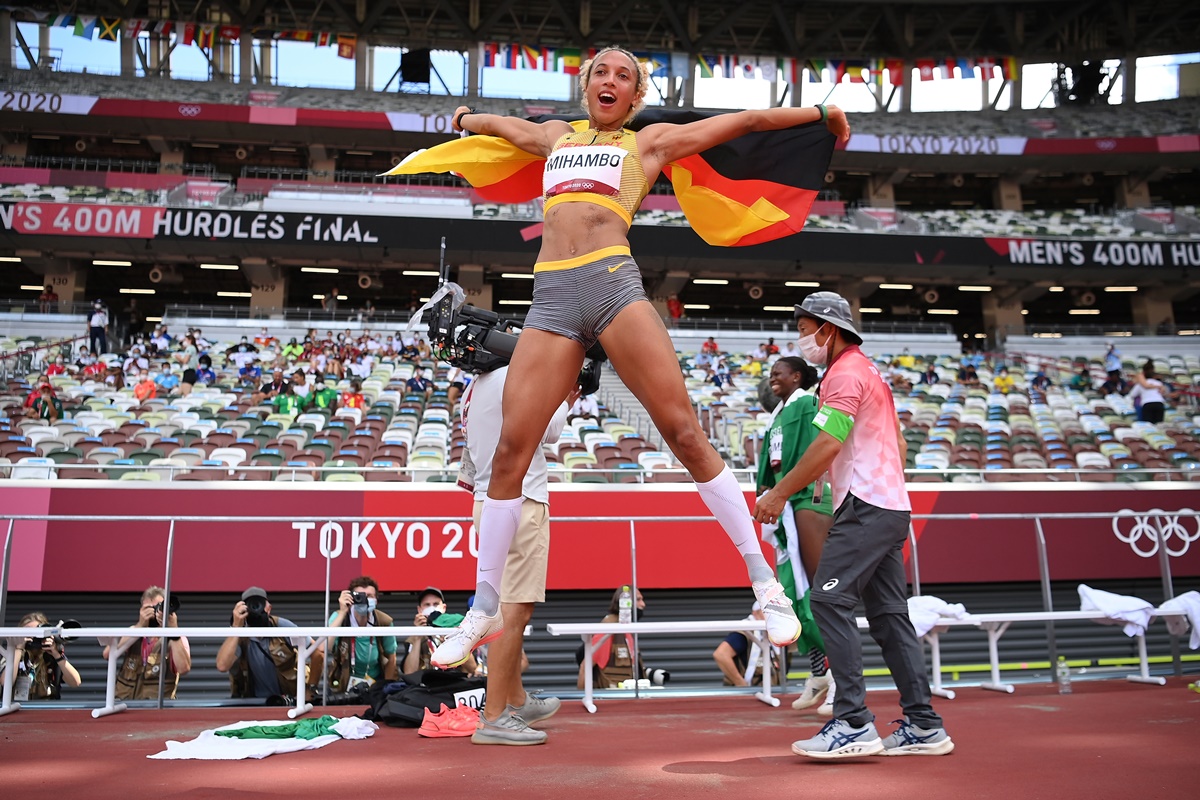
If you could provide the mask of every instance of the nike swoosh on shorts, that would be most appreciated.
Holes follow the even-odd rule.
[[[612,273],[618,270],[622,266],[628,263],[628,260],[624,260],[616,265],[608,268],[608,272]]]

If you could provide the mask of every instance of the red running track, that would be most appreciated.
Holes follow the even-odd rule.
[[[1188,680],[1173,679],[1164,687],[1131,684],[1118,680],[1075,682],[1073,695],[1060,696],[1052,685],[1021,685],[1013,696],[964,688],[957,699],[936,704],[958,746],[952,755],[816,762],[791,755],[790,742],[818,730],[822,719],[790,709],[790,697],[776,710],[745,696],[697,699],[600,700],[598,714],[589,716],[575,700],[544,725],[551,742],[541,747],[481,747],[462,739],[423,740],[411,729],[383,728],[370,740],[335,742],[324,749],[235,762],[147,760],[168,739],[191,739],[202,730],[242,719],[281,719],[279,709],[134,710],[93,721],[86,711],[26,708],[0,720],[0,795],[98,799],[150,796],[178,800],[197,798],[329,798],[372,794],[426,800],[504,797],[624,800],[628,798],[707,798],[716,795],[839,798],[1055,798],[1197,798],[1195,742],[1200,718],[1200,695],[1187,689]],[[895,691],[869,693],[869,703],[882,723],[897,715]]]

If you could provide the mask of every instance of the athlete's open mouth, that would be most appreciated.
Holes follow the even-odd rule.
[[[610,106],[616,103],[616,95],[610,92],[601,92],[598,96],[600,103],[604,106]]]

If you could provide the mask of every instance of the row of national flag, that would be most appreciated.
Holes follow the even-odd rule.
[[[241,26],[159,20],[113,18],[77,15],[56,15],[46,19],[44,24],[50,27],[71,29],[75,35],[83,38],[116,41],[120,38],[137,39],[143,32],[165,36],[174,35],[181,45],[195,45],[207,51],[220,42],[235,42],[241,38],[243,31]],[[336,45],[340,57],[351,59],[355,58],[357,47],[357,36],[352,34],[337,34],[325,31],[292,30],[276,31],[255,28],[246,32],[255,39],[310,42],[319,47]]]
[[[555,48],[488,42],[483,45],[483,66],[513,69],[526,69],[550,72],[559,72],[570,75],[578,75],[583,63],[597,54],[597,48]],[[653,77],[666,77],[673,57],[665,52],[648,52],[632,51],[638,59],[651,65]],[[684,60],[686,65],[686,55],[679,54]]]
[[[916,68],[921,81],[940,79],[976,79],[976,68],[985,80],[995,77],[998,69],[1001,78],[1012,79],[1019,74],[1019,64],[1014,57],[991,58],[916,59],[911,63],[896,59],[803,59],[728,55],[700,55],[697,60],[700,77],[709,78],[720,76],[726,78],[744,77],[753,78],[759,76],[768,81],[782,80],[792,84],[801,82],[803,72],[807,72],[809,82],[818,83],[823,82],[840,83],[847,79],[851,82],[882,85],[886,70],[891,85],[903,85],[910,70]]]

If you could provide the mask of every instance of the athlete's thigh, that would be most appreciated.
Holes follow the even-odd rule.
[[[500,442],[518,451],[532,453],[542,440],[546,428],[556,409],[566,398],[571,388],[577,383],[584,356],[583,345],[563,336],[536,329],[525,329],[521,334],[510,363],[502,400],[504,412]]]

